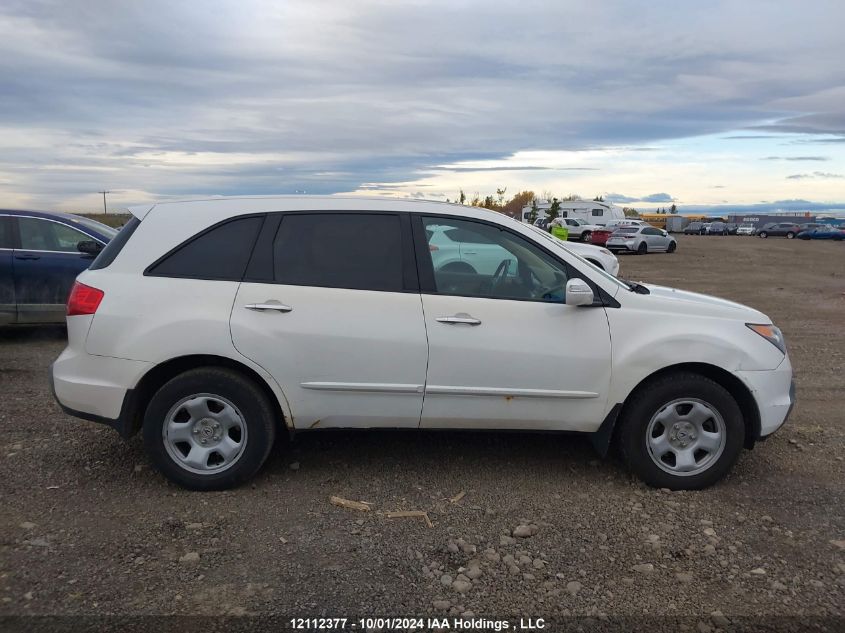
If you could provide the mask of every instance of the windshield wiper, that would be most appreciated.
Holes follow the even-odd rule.
[[[623,279],[619,279],[629,287],[630,291],[635,292],[639,294],[650,294],[649,289],[644,285],[637,282]]]

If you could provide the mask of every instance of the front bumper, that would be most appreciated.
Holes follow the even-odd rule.
[[[785,357],[783,362],[776,369],[768,371],[737,371],[737,375],[749,388],[756,402],[760,415],[760,426],[759,439],[763,439],[780,429],[787,420],[794,407],[795,401],[795,386],[792,369],[789,359]]]

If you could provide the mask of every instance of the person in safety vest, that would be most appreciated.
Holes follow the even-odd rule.
[[[565,222],[560,218],[555,218],[550,224],[550,233],[555,237],[564,241],[568,241],[568,228]]]

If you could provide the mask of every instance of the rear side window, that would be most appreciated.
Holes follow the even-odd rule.
[[[215,226],[197,235],[181,245],[148,268],[145,274],[157,276],[217,280],[241,281],[252,252],[256,237],[263,222],[264,216],[251,216],[231,220]]]
[[[389,214],[343,214],[319,213],[286,215],[281,223],[273,245],[275,282],[282,284],[399,292],[403,289],[402,231],[399,216]]]
[[[114,238],[107,244],[90,265],[89,269],[94,270],[105,268],[111,264],[125,245],[140,223],[139,219],[133,216],[118,232]]]
[[[8,217],[0,216],[0,248],[9,249],[13,248],[13,243],[11,222]]]

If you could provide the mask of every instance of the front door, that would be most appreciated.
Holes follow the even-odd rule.
[[[12,257],[14,244],[12,220],[5,216],[0,216],[0,325],[14,322],[16,318],[16,310],[13,261]]]
[[[414,236],[424,242],[430,226],[451,227],[462,231],[465,241],[473,240],[498,249],[499,267],[482,271],[455,271],[433,266],[425,243],[418,245],[424,314],[429,343],[429,361],[421,426],[449,428],[552,429],[594,431],[602,420],[610,376],[611,358],[608,320],[603,307],[574,307],[563,304],[565,283],[576,271],[527,238],[487,223],[446,217],[422,217]]]
[[[14,251],[13,258],[16,297],[19,323],[64,322],[65,306],[71,287],[78,274],[90,265],[93,257],[79,252],[76,245],[81,241],[92,240],[90,236],[64,224],[49,219],[17,216],[19,247]]]
[[[248,272],[248,279],[241,284],[231,314],[231,331],[235,348],[271,373],[286,395],[296,429],[339,427],[418,427],[420,419],[428,351],[420,297],[417,286],[408,216],[388,213],[348,213],[319,212],[284,214],[278,227],[266,228],[259,241]],[[255,262],[267,262],[267,271],[254,267]]]

